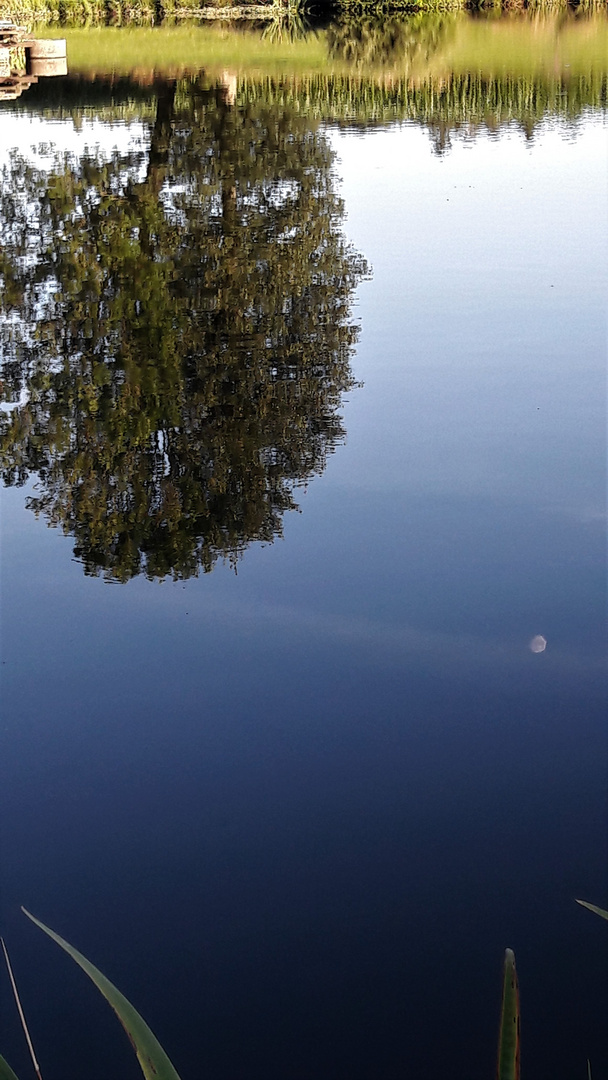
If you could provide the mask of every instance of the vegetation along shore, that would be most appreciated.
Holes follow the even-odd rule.
[[[604,59],[608,51],[608,18],[602,12],[562,13],[555,11],[535,15],[532,48],[527,17],[473,18],[457,13],[374,19],[345,17],[331,26],[297,38],[254,32],[249,24],[229,28],[218,23],[131,29],[106,27],[47,29],[46,35],[67,37],[70,76],[59,84],[45,87],[44,112],[64,115],[85,105],[89,114],[107,117],[154,108],[155,93],[178,79],[181,95],[203,74],[208,84],[223,83],[229,74],[235,104],[245,108],[263,100],[322,121],[359,125],[405,119],[433,127],[440,143],[448,132],[480,124],[492,130],[513,121],[530,133],[550,112],[575,121],[587,107],[606,108],[608,88]],[[32,106],[37,95],[33,89],[28,95]]]
[[[0,0],[0,19],[10,19],[28,24],[69,26],[88,25],[151,25],[188,20],[225,19],[238,20],[243,19],[270,20],[307,10],[310,6],[303,0],[191,0]],[[575,7],[581,9],[605,8],[607,0],[518,0],[334,0],[313,4],[316,15],[343,10],[357,15],[374,13],[381,15],[394,11],[438,11],[489,8],[495,10],[541,9]]]

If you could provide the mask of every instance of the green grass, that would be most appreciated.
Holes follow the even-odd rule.
[[[201,70],[211,85],[228,74],[236,80],[237,105],[263,99],[318,119],[353,125],[408,120],[432,127],[439,147],[449,138],[449,132],[473,123],[493,130],[514,121],[530,133],[547,114],[575,120],[587,106],[605,110],[608,105],[608,18],[605,11],[582,15],[553,13],[474,18],[464,13],[349,20],[307,36],[263,33],[258,29],[216,24],[118,28],[100,27],[48,30],[44,33],[67,37],[69,72],[91,83],[86,106],[101,117],[112,106],[103,82],[125,82],[115,105],[121,115],[137,99],[135,113],[146,104],[154,109],[155,84],[159,79],[200,77]],[[70,108],[67,98],[61,108]]]
[[[306,0],[212,0],[0,0],[0,18],[11,18],[18,22],[65,26],[106,24],[123,26],[133,24],[153,25],[164,21],[180,21],[200,17],[203,12],[209,17],[212,8],[239,19],[247,7],[255,8],[268,7],[270,13],[289,5],[304,8]],[[371,14],[381,17],[396,11],[418,11],[437,12],[467,8],[477,9],[486,7],[498,10],[541,10],[562,9],[567,8],[570,0],[336,0],[343,11],[356,15]],[[607,0],[580,0],[580,8],[605,8]]]
[[[259,13],[261,8],[267,9],[270,17],[277,8],[282,6],[282,0],[237,0],[236,4],[228,0],[0,0],[0,18],[11,18],[15,21],[29,25],[36,23],[47,26],[87,26],[104,25],[117,26],[140,25],[155,25],[165,21],[185,21],[198,18],[205,14],[209,17],[212,9],[220,13],[251,8]]]
[[[227,70],[246,78],[286,78],[297,81],[315,76],[361,78],[386,86],[404,78],[413,84],[471,75],[486,80],[553,80],[596,79],[608,73],[608,21],[605,10],[582,18],[555,13],[541,15],[527,16],[473,19],[465,14],[443,16],[446,29],[434,52],[412,50],[407,43],[387,57],[362,63],[331,47],[330,31],[320,31],[291,41],[287,35],[280,39],[219,24],[122,28],[102,27],[48,30],[47,34],[67,37],[69,72],[86,74],[181,73],[203,69],[210,77]],[[413,17],[421,24],[423,16]]]

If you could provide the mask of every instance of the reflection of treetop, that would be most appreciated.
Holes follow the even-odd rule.
[[[258,105],[239,111],[228,108],[225,93],[196,84],[168,84],[159,99],[148,153],[67,160],[50,175],[33,170],[17,157],[5,171],[2,190],[2,239],[4,398],[26,402],[3,417],[1,455],[5,483],[23,483],[32,472],[40,478],[31,508],[76,537],[76,551],[87,571],[123,581],[143,570],[148,576],[186,576],[212,567],[218,556],[235,559],[252,540],[272,540],[281,530],[282,512],[295,507],[293,488],[324,468],[327,456],[344,435],[338,411],[342,393],[352,385],[350,358],[357,332],[349,316],[353,290],[366,266],[345,244],[341,232],[342,204],[335,194],[331,152],[322,134],[290,110]]]
[[[347,19],[331,25],[327,32],[328,53],[331,57],[369,68],[399,65],[400,75],[405,76],[413,63],[419,60],[424,66],[455,33],[456,23],[453,15],[439,14],[424,14],[401,18],[397,17],[380,19],[369,16]]]

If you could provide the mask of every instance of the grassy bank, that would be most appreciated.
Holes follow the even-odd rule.
[[[608,16],[605,10],[585,13],[543,12],[480,17],[454,13],[375,19],[345,19],[315,33],[293,37],[241,26],[198,24],[194,26],[50,28],[45,33],[67,37],[70,74],[67,79],[43,85],[44,107],[64,115],[86,108],[87,115],[135,117],[144,109],[153,110],[156,87],[176,78],[185,89],[191,81],[230,85],[234,102],[243,108],[261,100],[317,120],[358,125],[405,121],[419,122],[433,129],[438,147],[445,143],[449,133],[472,125],[494,130],[513,121],[530,134],[547,115],[574,120],[587,108],[608,108]]]
[[[528,35],[522,39],[520,19],[481,22],[462,16],[439,18],[419,17],[409,21],[401,39],[393,26],[394,55],[370,46],[368,35],[363,35],[365,63],[360,62],[360,34],[349,40],[344,27],[335,27],[304,40],[280,43],[267,36],[217,27],[200,28],[189,34],[184,28],[68,31],[68,46],[72,58],[69,78],[30,89],[23,107],[35,106],[49,116],[112,119],[141,119],[155,115],[155,101],[169,82],[176,80],[175,102],[188,99],[194,88],[230,87],[232,102],[245,113],[259,104],[313,121],[359,126],[409,121],[429,128],[439,149],[449,141],[451,133],[478,128],[494,130],[513,122],[530,135],[547,116],[574,122],[587,109],[606,110],[608,103],[608,19],[573,20],[537,19],[532,49]],[[126,40],[131,46],[122,60],[119,48]]]
[[[283,0],[239,0],[235,4],[225,0],[0,0],[0,18],[10,18],[17,22],[29,25],[59,26],[63,27],[99,25],[106,26],[147,25],[157,25],[165,21],[180,21],[196,19],[247,18],[271,18],[277,10],[285,7]]]
[[[67,36],[70,74],[133,76],[149,81],[153,76],[169,72],[173,76],[203,70],[211,78],[229,70],[240,78],[307,79],[313,77],[357,79],[359,75],[387,88],[404,79],[415,83],[431,79],[437,82],[474,75],[486,80],[512,78],[535,82],[562,81],[566,84],[577,78],[596,80],[608,74],[608,16],[599,12],[583,18],[553,14],[534,16],[531,34],[531,17],[519,17],[474,19],[462,14],[428,17],[419,16],[386,24],[350,22],[294,40],[220,25],[177,26],[160,28],[98,28],[48,31]]]
[[[304,0],[0,0],[0,18],[9,18],[26,25],[67,26],[96,25],[157,25],[163,22],[178,22],[186,20],[215,19],[272,18],[286,10],[305,6]],[[563,9],[572,4],[572,0],[334,0],[334,6],[354,16],[369,15],[383,16],[393,11],[443,11],[467,8],[492,8],[498,11],[530,9],[538,10]],[[579,0],[578,8],[606,8],[606,0]]]

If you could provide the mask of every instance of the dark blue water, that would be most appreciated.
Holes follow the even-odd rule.
[[[45,1079],[139,1075],[137,1064],[113,1017],[84,978],[18,911],[22,903],[95,961],[146,1016],[182,1076],[293,1080],[450,1075],[459,1080],[493,1075],[504,947],[515,949],[521,992],[524,1075],[555,1080],[583,1076],[590,1057],[594,1079],[606,1077],[606,926],[574,903],[575,897],[606,903],[605,546],[605,129],[590,112],[576,130],[548,121],[529,143],[513,128],[458,141],[438,156],[423,126],[359,133],[329,129],[320,134],[337,155],[333,184],[345,203],[340,228],[374,271],[356,284],[350,319],[362,328],[350,365],[358,385],[342,393],[338,410],[347,437],[330,442],[326,466],[294,480],[295,509],[281,514],[283,536],[243,544],[236,568],[218,558],[211,573],[152,581],[140,573],[121,584],[86,574],[73,537],[35,517],[25,501],[50,486],[29,469],[26,485],[3,490],[1,804],[2,920]],[[6,979],[2,984],[2,1051],[23,1080],[29,1065]],[[46,126],[47,141],[71,139],[72,120]],[[536,634],[548,643],[539,654],[529,648]]]

